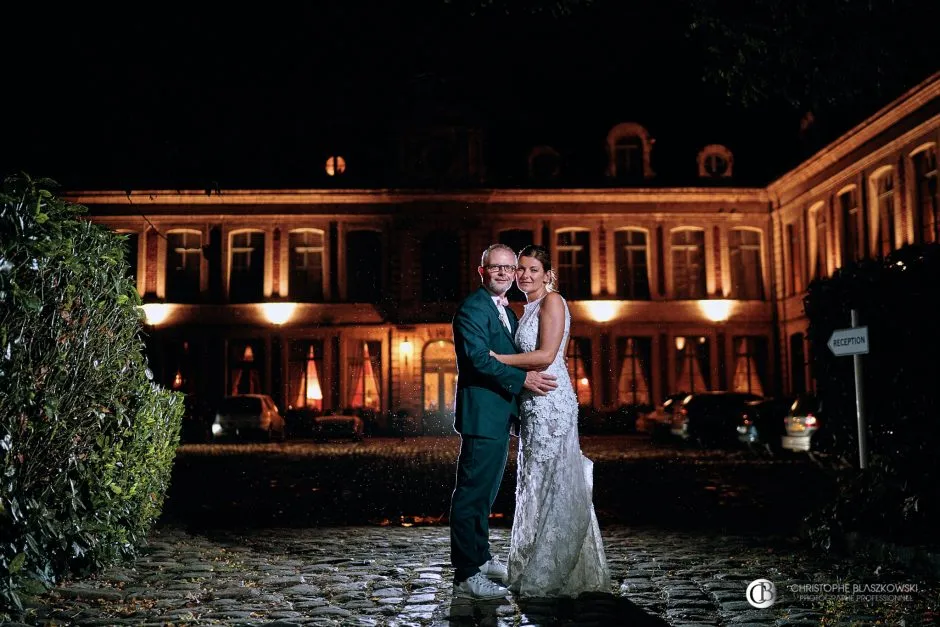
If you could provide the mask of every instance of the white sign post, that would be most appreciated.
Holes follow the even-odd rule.
[[[860,356],[869,353],[868,327],[858,327],[858,313],[856,309],[851,309],[851,328],[834,330],[826,345],[835,356],[853,356],[855,387],[858,429],[859,456],[860,468],[865,469],[867,465],[867,452],[866,429],[864,414],[862,364]]]

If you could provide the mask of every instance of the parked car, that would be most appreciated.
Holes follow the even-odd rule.
[[[248,435],[260,436],[266,439],[283,439],[285,435],[285,422],[272,398],[264,394],[248,394],[224,397],[219,404],[211,429],[214,440],[232,437],[240,437]]]
[[[747,402],[737,427],[738,439],[753,449],[758,449],[765,452],[772,453],[780,452],[781,446],[781,437],[785,435],[784,421],[794,402],[794,397],[788,396]]]
[[[674,414],[671,433],[681,438],[693,440],[701,445],[710,445],[727,444],[735,441],[737,424],[746,405],[750,401],[763,400],[760,396],[748,393],[721,391],[713,391],[692,394],[686,397]]]
[[[314,428],[313,437],[318,440],[326,440],[332,438],[350,438],[355,441],[359,441],[363,439],[364,435],[364,422],[359,416],[353,415],[322,415],[314,418]]]
[[[636,424],[636,430],[654,435],[667,433],[671,427],[674,412],[685,398],[689,396],[687,392],[668,395],[662,403],[656,406],[649,411],[639,414]]]
[[[315,429],[315,418],[321,414],[321,410],[308,408],[293,408],[287,410],[284,415],[287,436],[294,438],[312,437]]]
[[[785,433],[781,438],[781,446],[786,449],[805,452],[811,450],[813,438],[821,426],[820,418],[822,411],[822,402],[812,395],[807,394],[797,398],[792,405],[784,420]]]

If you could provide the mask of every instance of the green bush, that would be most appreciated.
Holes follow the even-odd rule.
[[[935,531],[940,522],[940,457],[937,453],[940,446],[940,362],[936,357],[940,348],[940,334],[936,333],[938,297],[940,293],[940,244],[903,247],[883,259],[869,259],[845,266],[831,278],[811,283],[804,305],[810,321],[809,338],[812,345],[812,370],[824,408],[821,430],[814,437],[814,445],[828,446],[834,457],[846,460],[853,468],[839,470],[837,498],[807,521],[813,542],[824,547],[841,540],[848,532],[858,532],[906,544],[935,543]],[[850,326],[850,309],[858,309],[860,324],[869,328],[870,353],[863,357],[865,409],[869,458],[866,471],[858,471],[858,445],[853,362],[850,357],[834,357],[826,344],[833,330]]]
[[[43,590],[63,575],[89,573],[122,558],[132,557],[160,513],[178,440],[183,405],[182,398],[153,384],[143,351],[138,294],[128,276],[123,237],[77,217],[84,208],[59,199],[49,190],[53,183],[21,175],[5,179],[0,197],[0,539],[0,611],[21,608],[21,596]]]

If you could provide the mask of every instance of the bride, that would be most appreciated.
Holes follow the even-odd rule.
[[[508,560],[508,583],[511,590],[525,597],[576,596],[585,591],[607,591],[610,586],[610,575],[592,501],[593,463],[581,454],[577,428],[578,404],[565,364],[565,349],[570,327],[570,314],[565,301],[553,288],[553,275],[548,250],[531,244],[520,251],[516,274],[517,286],[526,294],[527,303],[515,335],[515,344],[522,353],[514,355],[492,355],[500,362],[523,369],[544,371],[557,377],[558,387],[543,397],[524,392],[520,398],[521,426],[518,454],[516,503]]]

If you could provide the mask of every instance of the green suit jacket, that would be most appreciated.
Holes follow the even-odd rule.
[[[455,429],[460,434],[496,438],[507,436],[512,419],[518,416],[517,395],[521,392],[526,374],[523,370],[502,364],[489,355],[490,350],[498,354],[513,354],[517,352],[512,336],[500,320],[498,310],[487,290],[481,287],[461,303],[453,319],[453,326],[458,374],[456,398]],[[506,311],[514,334],[518,324],[514,312],[507,306]]]

